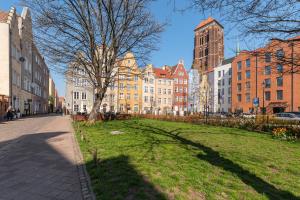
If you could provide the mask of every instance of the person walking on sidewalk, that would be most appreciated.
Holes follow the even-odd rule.
[[[13,115],[12,108],[13,107],[9,106],[6,112],[7,121],[12,120],[13,119]]]

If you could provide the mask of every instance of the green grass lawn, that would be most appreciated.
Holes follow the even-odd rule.
[[[124,121],[116,121],[101,123],[88,127],[80,124],[80,128],[86,132],[87,141],[82,141],[79,133],[77,131],[77,137],[86,162],[87,169],[92,179],[92,185],[98,199],[105,200],[122,199],[180,199],[184,200],[197,199],[300,199],[300,142],[293,143],[274,139],[268,135],[237,129],[169,122],[141,119]],[[90,151],[97,148],[100,159],[98,166],[94,164]],[[110,131],[120,131],[124,134],[112,135]]]

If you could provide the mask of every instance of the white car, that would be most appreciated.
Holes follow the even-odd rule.
[[[288,113],[277,113],[275,117],[275,119],[281,120],[285,120],[298,121],[300,122],[300,114],[296,113],[290,113],[286,112]]]

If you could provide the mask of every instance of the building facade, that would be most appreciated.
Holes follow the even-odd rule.
[[[196,69],[192,69],[189,71],[189,75],[188,94],[188,111],[191,113],[199,113],[200,111],[200,86],[199,88],[200,80],[199,71]]]
[[[30,11],[26,6],[22,11],[21,15],[18,15],[15,8],[11,8],[10,12],[0,12],[0,41],[1,45],[0,58],[0,65],[1,72],[0,77],[2,84],[0,84],[0,93],[9,97],[9,103],[16,111],[20,111],[21,114],[34,114],[47,112],[48,108],[48,83],[49,71],[47,66],[35,46],[33,41],[32,26],[32,21]],[[38,56],[40,62],[35,62]]]
[[[136,60],[133,54],[131,53],[127,53],[118,65],[117,78],[118,91],[117,102],[118,107],[118,112],[128,113],[130,114],[137,113],[141,113],[142,111],[142,79],[141,72],[138,67]]]
[[[264,113],[271,114],[286,111],[284,112],[300,111],[300,84],[300,74],[295,72],[297,69],[299,73],[300,44],[300,37],[290,39],[284,42],[277,40],[271,40],[265,47],[257,49],[254,51],[243,51],[232,61],[232,112],[257,113]]]
[[[155,78],[155,100],[156,98],[155,114],[172,114],[173,110],[174,87],[172,74],[170,69],[167,69],[167,66],[165,66],[161,68],[154,68]]]
[[[175,66],[171,67],[171,71],[172,77],[174,81],[173,98],[173,109],[177,115],[184,115],[188,110],[188,74],[184,66],[184,61],[180,60],[178,64]]]
[[[222,64],[214,68],[214,90],[213,88],[214,94],[214,100],[213,111],[216,112],[223,112],[221,113],[227,112],[225,113],[231,112],[231,100],[232,102],[231,93],[232,73],[231,62],[232,62],[234,58],[228,58],[230,59],[223,60]]]
[[[142,82],[142,113],[145,114],[150,114],[154,113],[154,109],[156,104],[156,100],[155,96],[156,92],[155,87],[155,75],[153,67],[153,65],[147,65],[142,71],[142,75],[143,79]]]
[[[67,111],[70,114],[83,113],[88,113],[92,110],[94,102],[94,88],[90,82],[87,80],[89,80],[88,76],[83,68],[79,67],[73,67],[71,64],[66,74],[66,83],[65,104]],[[55,93],[55,89],[54,92],[54,96],[56,96]]]

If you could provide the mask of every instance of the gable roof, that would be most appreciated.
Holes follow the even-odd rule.
[[[153,70],[155,74],[156,77],[159,78],[166,78],[170,79],[172,78],[171,73],[167,70],[159,68],[153,68]]]
[[[220,26],[223,28],[223,27],[218,21],[211,17],[208,17],[207,19],[200,22],[200,24],[194,29],[196,30],[209,24],[213,22],[215,22]]]
[[[8,19],[8,13],[3,11],[0,11],[0,23],[6,23]]]

